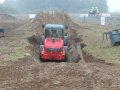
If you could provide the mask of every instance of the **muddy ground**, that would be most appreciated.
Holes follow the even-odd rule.
[[[107,63],[104,61],[96,59],[91,56],[85,54],[78,57],[81,52],[80,45],[81,41],[78,37],[75,38],[76,35],[78,31],[77,32],[78,29],[81,33],[83,29],[81,30],[79,25],[77,24],[71,19],[66,16],[66,14],[62,16],[59,14],[56,15],[60,17],[46,15],[46,17],[45,18],[45,14],[38,14],[38,16],[36,19],[32,20],[21,21],[16,19],[7,21],[3,19],[3,21],[8,23],[8,25],[0,22],[6,26],[3,27],[7,28],[10,26],[9,25],[13,27],[11,29],[6,29],[6,37],[4,38],[0,38],[0,89],[3,90],[120,90],[120,66],[119,64]],[[46,21],[55,22],[67,23],[70,27],[68,31],[67,31],[70,37],[70,41],[69,42],[70,46],[69,55],[69,60],[72,60],[72,62],[47,62],[41,63],[43,62],[37,62],[36,58],[35,57],[35,52],[33,52],[35,48],[33,44],[29,44],[28,38],[33,36],[32,35],[38,36],[35,34],[37,33],[41,33],[42,30],[40,26],[44,21],[45,23]],[[17,58],[11,58],[11,53],[15,53],[12,55],[16,55],[16,51],[20,47],[25,44],[26,45],[28,45],[25,49],[24,47],[25,52],[21,54],[22,55],[23,54],[23,58],[20,59],[16,61],[12,60]],[[44,16],[41,18],[37,18],[40,16],[39,15]],[[67,17],[65,20],[65,16]],[[54,21],[50,20],[54,19]],[[80,57],[82,57],[81,61]],[[39,22],[42,21],[43,19],[43,22]]]

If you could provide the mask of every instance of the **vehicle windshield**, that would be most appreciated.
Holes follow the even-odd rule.
[[[58,38],[63,38],[63,30],[61,29],[46,29],[45,32],[45,37]]]

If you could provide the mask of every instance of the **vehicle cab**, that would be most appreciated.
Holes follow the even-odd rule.
[[[44,33],[41,37],[42,42],[40,46],[41,55],[40,55],[42,59],[49,60],[64,60],[66,56],[65,40],[64,32],[65,28],[65,27],[64,25],[56,24],[47,24],[41,27],[45,28],[44,29]]]

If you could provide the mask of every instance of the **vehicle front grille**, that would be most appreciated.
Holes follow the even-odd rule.
[[[54,52],[59,52],[63,49],[59,48],[46,48],[46,51],[49,52],[53,51]]]

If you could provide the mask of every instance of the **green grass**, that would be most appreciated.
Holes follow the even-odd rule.
[[[24,58],[26,53],[27,53],[27,49],[26,51],[25,47],[28,46],[28,43],[24,41],[25,42],[21,41],[23,42],[19,43],[20,46],[14,49],[14,52],[10,53],[8,57],[10,61],[11,60],[13,61],[17,61],[21,58]]]
[[[106,62],[116,63],[120,63],[120,46],[116,46],[112,47],[111,46],[110,40],[107,41],[106,38],[103,42],[103,32],[104,32],[108,31],[108,27],[101,26],[96,24],[92,25],[94,24],[89,25],[87,24],[82,26],[82,30],[77,32],[80,34],[78,35],[82,35],[83,42],[87,45],[83,50],[89,54],[93,55],[94,57],[98,57],[97,58],[106,60]]]

